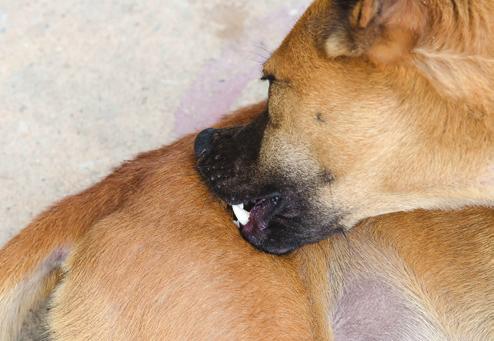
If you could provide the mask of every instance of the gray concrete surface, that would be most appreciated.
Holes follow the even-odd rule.
[[[77,192],[95,182],[124,160],[132,158],[136,153],[157,147],[198,128],[207,126],[222,114],[243,104],[261,99],[265,96],[266,86],[257,80],[263,63],[310,1],[306,0],[168,0],[164,1],[110,0],[0,0],[0,246],[38,213],[55,201],[68,194]]]

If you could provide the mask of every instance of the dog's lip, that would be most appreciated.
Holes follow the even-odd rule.
[[[243,204],[245,207],[250,209],[248,205],[253,205],[258,201],[265,199],[269,199],[271,198],[278,197],[280,200],[283,196],[281,193],[277,192],[271,192],[267,194],[253,195],[248,195],[244,196],[244,198],[241,197],[236,195],[231,198],[233,199],[222,199],[227,205],[232,206],[239,205]]]
[[[263,230],[267,228],[271,220],[281,211],[283,202],[282,197],[277,193],[266,196],[264,196],[235,204],[228,204],[236,225],[242,230],[252,230],[256,229]],[[234,211],[238,211],[243,209],[248,212],[248,221],[244,224],[240,223],[239,220],[246,220],[245,216],[238,219]],[[233,209],[233,206],[239,206],[239,208]]]

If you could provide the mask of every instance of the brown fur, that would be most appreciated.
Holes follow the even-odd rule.
[[[397,214],[367,220],[345,240],[339,238],[308,247],[288,257],[279,258],[257,253],[241,241],[223,207],[208,193],[194,171],[191,136],[171,146],[142,155],[84,193],[66,199],[35,220],[0,252],[0,340],[14,339],[28,310],[40,303],[58,282],[48,320],[55,340],[94,339],[322,339],[331,338],[331,326],[339,326],[338,307],[345,305],[347,289],[372,278],[392,289],[419,324],[408,321],[402,332],[410,339],[493,339],[493,216],[489,209],[474,209],[452,213],[445,212]],[[322,204],[321,217],[337,212],[343,226],[351,229],[359,220],[385,213],[423,208],[453,208],[473,204],[491,204],[494,193],[492,113],[494,109],[493,84],[493,1],[440,0],[362,0],[346,13],[337,7],[335,1],[316,0],[265,66],[265,72],[276,77],[269,91],[269,123],[263,132],[259,172],[280,171],[304,188],[304,180],[326,171],[334,180],[318,189],[311,201]],[[242,123],[262,109],[257,107],[228,122]]]
[[[257,252],[241,239],[223,205],[213,199],[195,173],[192,151],[192,137],[188,136],[171,146],[141,155],[89,190],[65,200],[38,218],[0,251],[0,325],[13,327],[1,329],[1,340],[14,340],[26,311],[44,299],[53,289],[48,324],[53,340],[161,339],[180,340],[203,339],[226,340],[237,339],[248,340],[271,339],[288,340],[331,339],[340,300],[353,278],[380,278],[402,294],[406,303],[413,307],[410,313],[428,321],[427,328],[414,324],[414,335],[426,335],[431,340],[439,338],[479,340],[492,338],[494,327],[490,314],[494,303],[493,271],[494,215],[490,209],[473,209],[460,212],[417,212],[391,215],[369,220],[344,238],[340,237],[304,248],[289,256],[277,257]],[[263,104],[242,111],[224,124],[239,123],[260,112]]]

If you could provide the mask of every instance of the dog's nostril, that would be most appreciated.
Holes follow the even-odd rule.
[[[206,155],[210,153],[212,149],[212,143],[213,134],[214,134],[216,130],[212,128],[208,128],[200,132],[197,136],[195,140],[194,149],[196,157],[198,158],[202,156]]]

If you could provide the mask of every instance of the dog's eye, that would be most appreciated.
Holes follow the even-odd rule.
[[[261,77],[262,82],[263,81],[269,81],[270,85],[271,84],[276,81],[276,77],[274,75],[270,74],[266,74]]]

